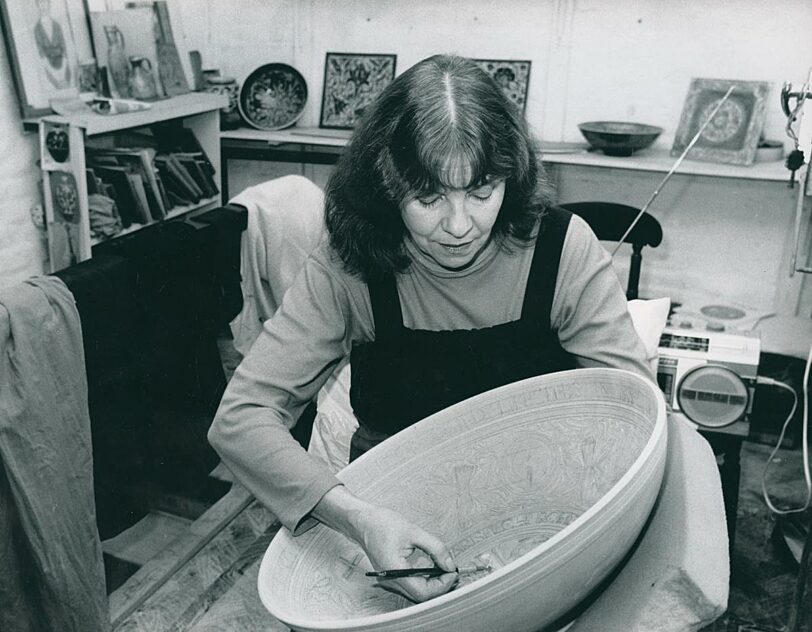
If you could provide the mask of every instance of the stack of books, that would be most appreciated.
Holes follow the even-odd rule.
[[[174,209],[191,207],[217,195],[219,191],[215,181],[215,171],[208,157],[191,131],[182,127],[172,129],[170,134],[161,135],[156,129],[151,135],[130,133],[115,139],[113,146],[87,145],[86,170],[88,194],[99,194],[113,199],[124,229],[136,223],[143,225],[164,219]]]

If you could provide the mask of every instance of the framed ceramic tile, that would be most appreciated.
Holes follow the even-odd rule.
[[[352,129],[367,107],[395,77],[396,55],[391,54],[344,53],[326,52],[323,91],[319,126],[323,128],[344,129]]]
[[[79,64],[93,58],[86,12],[82,0],[43,0],[21,2],[17,0],[0,0],[0,14],[7,51],[18,96],[21,114],[25,119],[51,113],[50,103],[54,99],[79,98]]]
[[[671,151],[674,156],[681,154],[689,144],[700,128],[731,86],[736,87],[705,129],[687,156],[687,159],[744,165],[748,165],[754,162],[757,147],[766,116],[766,103],[771,84],[763,81],[744,81],[706,78],[692,78]]]
[[[507,98],[523,112],[526,107],[531,66],[531,60],[500,60],[474,59],[472,60],[490,75],[500,87]]]

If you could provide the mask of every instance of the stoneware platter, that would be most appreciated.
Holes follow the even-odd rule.
[[[629,372],[611,369],[581,369],[532,378],[486,392],[432,415],[372,449],[339,473],[339,478],[360,497],[398,511],[447,543],[460,567],[488,559],[492,569],[463,575],[453,591],[418,605],[383,589],[378,581],[363,574],[373,568],[359,546],[321,524],[294,538],[287,529],[280,530],[265,553],[257,581],[262,604],[278,619],[296,631],[430,632],[439,630],[532,632],[558,629],[572,620],[577,605],[595,590],[624,557],[640,533],[658,493],[665,464],[667,431],[663,396],[655,384]]]

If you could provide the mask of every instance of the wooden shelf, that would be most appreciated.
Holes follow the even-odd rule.
[[[312,128],[294,128],[275,131],[268,131],[249,128],[242,128],[221,131],[221,139],[227,139],[249,141],[259,141],[271,144],[296,143],[308,146],[315,145],[337,147],[342,147],[346,145],[350,135],[349,131]]]
[[[584,143],[550,143],[539,143],[543,162],[550,164],[558,164],[666,173],[673,167],[677,158],[670,155],[669,149],[656,147],[639,151],[628,157],[611,157],[598,152],[589,151]],[[270,145],[297,144],[303,147],[319,146],[342,147],[348,143],[348,132],[325,129],[293,127],[285,130],[269,131],[243,128],[221,132],[221,139],[225,140],[261,142]],[[788,182],[789,174],[782,160],[770,162],[756,163],[749,166],[743,166],[697,161],[685,159],[675,174],[745,179],[750,180]],[[308,159],[304,150],[301,161],[307,163]],[[799,171],[796,177],[800,177],[803,171]]]
[[[628,157],[614,157],[595,152],[582,151],[574,153],[543,153],[543,161],[547,163],[609,168],[668,173],[678,158],[670,155],[669,149],[649,148],[638,152]],[[696,161],[685,158],[675,174],[745,179],[752,180],[788,182],[789,172],[784,165],[783,160],[759,163],[743,166]],[[795,175],[797,180],[801,172]]]
[[[154,220],[147,224],[132,224],[118,233],[105,238],[91,238],[91,247],[101,243],[127,235],[147,227],[152,226],[197,210],[203,209],[207,207],[214,207],[219,205],[219,195],[202,200],[196,204],[176,207],[169,211],[166,217],[160,220]]]
[[[87,136],[91,136],[150,125],[158,122],[201,114],[217,110],[228,105],[228,98],[224,95],[201,92],[195,92],[153,102],[149,110],[112,115],[101,115],[94,112],[67,117],[56,115],[50,115],[37,119],[28,119],[23,122],[25,127],[35,126],[42,120],[57,123],[77,125],[84,128]]]

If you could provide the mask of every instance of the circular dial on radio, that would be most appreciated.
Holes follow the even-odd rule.
[[[747,410],[749,402],[749,391],[741,377],[732,370],[721,365],[705,364],[693,368],[684,375],[677,388],[677,400],[680,410],[692,421],[702,426],[711,427],[719,427],[726,426],[742,418]]]

